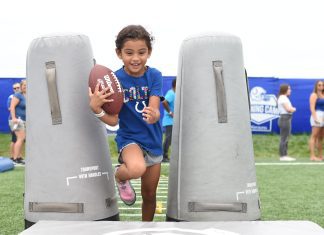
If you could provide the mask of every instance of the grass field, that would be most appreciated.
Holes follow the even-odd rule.
[[[278,165],[278,145],[279,139],[278,135],[254,135],[253,138],[255,154],[257,179],[261,202],[261,220],[307,220],[312,221],[324,227],[324,215],[322,208],[324,204],[324,165],[321,163],[310,164],[307,144],[309,135],[296,135],[292,136],[289,146],[289,155],[297,157],[297,162],[303,165],[285,163]],[[17,167],[12,171],[5,172],[0,174],[0,235],[6,235],[17,234],[24,229],[23,194],[24,190],[24,167]],[[157,200],[162,204],[162,211],[156,214],[154,221],[165,221],[165,211],[167,196],[167,188],[168,164],[163,164],[161,178],[158,190],[158,196]],[[140,195],[138,195],[138,200],[132,207],[126,207],[123,203],[119,202],[119,207],[121,220],[126,221],[140,221]],[[11,136],[4,134],[0,134],[0,156],[8,156],[8,144]],[[112,152],[112,161],[116,164],[116,156],[115,143],[110,136],[109,141]],[[135,189],[141,185],[139,181],[133,181]]]

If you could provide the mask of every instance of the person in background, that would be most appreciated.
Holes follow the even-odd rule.
[[[11,129],[15,134],[17,138],[16,142],[14,145],[13,151],[13,155],[12,157],[14,162],[21,164],[25,163],[21,156],[20,155],[22,151],[23,146],[25,139],[26,134],[25,133],[26,128],[25,124],[26,120],[26,80],[22,80],[20,84],[20,87],[21,91],[17,93],[13,94],[10,105],[10,110],[9,125]]]
[[[164,110],[164,115],[162,121],[162,125],[165,129],[165,137],[163,145],[163,158],[162,162],[169,162],[168,153],[172,138],[172,132],[173,122],[174,110],[175,94],[176,84],[176,80],[175,78],[172,82],[172,89],[168,90],[165,96],[165,99],[162,104],[163,104]]]
[[[281,84],[278,96],[278,105],[279,115],[278,125],[280,129],[280,143],[279,147],[280,161],[295,161],[296,159],[292,157],[288,156],[288,143],[289,137],[291,133],[291,125],[292,115],[296,110],[296,108],[292,106],[292,105],[288,97],[289,97],[291,93],[291,89],[289,85],[287,84]]]
[[[116,125],[119,118],[119,128],[115,139],[118,148],[120,165],[116,166],[115,171],[115,178],[119,194],[122,201],[127,205],[133,205],[136,200],[136,194],[130,182],[131,179],[141,178],[142,212],[142,221],[152,221],[154,217],[156,206],[156,192],[160,176],[162,156],[162,127],[160,121],[160,100],[163,95],[162,90],[162,75],[160,71],[145,64],[151,55],[153,37],[147,32],[145,28],[139,25],[128,25],[119,32],[115,41],[117,57],[123,62],[123,66],[115,72],[124,90],[124,103],[119,115],[110,115],[105,113],[101,107],[104,103],[109,101],[110,91],[106,95],[107,90],[99,91],[99,83],[96,88],[93,94],[89,89],[90,103],[91,109],[100,120],[109,125]]]
[[[310,160],[313,161],[321,161],[323,160],[322,151],[322,141],[324,133],[324,93],[323,95],[324,89],[324,85],[323,81],[319,80],[315,83],[315,85],[313,91],[311,94],[309,99],[311,115],[310,118],[310,122],[312,129],[309,141],[310,156]],[[317,145],[317,149],[318,157],[316,156],[315,149]]]
[[[13,158],[14,152],[14,146],[17,140],[17,139],[16,135],[14,131],[11,131],[11,136],[10,151],[10,159],[16,163]],[[7,106],[9,113],[10,111],[10,106],[13,95],[14,94],[20,92],[20,83],[14,83],[13,86],[13,94],[10,95],[7,100]],[[10,119],[10,113],[8,118]],[[20,154],[19,155],[20,157]]]

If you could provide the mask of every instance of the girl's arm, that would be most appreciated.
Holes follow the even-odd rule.
[[[296,111],[296,108],[286,103],[283,103],[283,106],[287,112],[292,113]]]
[[[173,117],[173,114],[170,108],[169,104],[167,100],[164,100],[162,103],[165,110],[167,111],[168,115],[171,115],[169,116]]]
[[[16,116],[15,109],[17,105],[18,105],[20,101],[17,97],[13,96],[11,100],[10,106],[10,110],[11,118],[14,123],[17,123],[18,121],[17,117]]]
[[[317,99],[317,95],[314,93],[313,92],[310,96],[309,103],[310,101],[310,108],[311,114],[313,118],[316,123],[319,123],[319,120],[318,122],[315,108],[316,101]]]
[[[143,119],[149,124],[153,124],[160,120],[160,109],[159,111],[160,104],[160,97],[158,96],[150,96],[149,101],[149,106],[144,108],[142,115],[143,115]]]

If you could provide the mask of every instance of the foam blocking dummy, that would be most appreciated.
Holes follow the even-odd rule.
[[[3,172],[14,169],[14,164],[12,160],[8,158],[4,157],[1,157],[0,155],[0,173]]]
[[[27,112],[25,186],[24,208],[26,224],[36,222],[40,220],[70,220],[74,221],[87,220],[119,220],[119,215],[114,184],[114,179],[107,140],[105,126],[93,114],[89,107],[88,84],[88,78],[94,63],[90,41],[86,35],[65,35],[42,37],[33,40],[29,48],[27,56]]]
[[[167,213],[167,220],[194,221],[256,220],[260,218],[259,195],[256,180],[252,136],[251,131],[247,82],[243,63],[242,46],[239,38],[231,35],[214,33],[213,34],[193,36],[183,41],[180,52],[176,91],[175,110],[171,150]]]

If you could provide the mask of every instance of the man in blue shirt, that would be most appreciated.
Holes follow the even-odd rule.
[[[175,78],[172,82],[172,89],[169,90],[166,94],[165,99],[162,104],[163,104],[165,110],[164,111],[164,116],[162,122],[162,124],[165,129],[165,137],[163,145],[163,158],[162,162],[169,162],[168,153],[169,147],[171,143],[173,122],[175,95],[176,84],[176,80]]]

